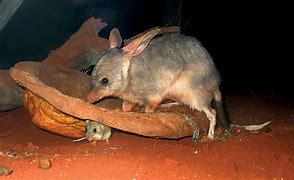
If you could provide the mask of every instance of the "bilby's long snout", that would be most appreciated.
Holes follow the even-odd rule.
[[[101,100],[101,94],[94,91],[91,91],[86,97],[86,101],[91,103],[95,103],[94,102],[99,100],[100,98]]]

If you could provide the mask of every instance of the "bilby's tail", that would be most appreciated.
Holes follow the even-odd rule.
[[[231,123],[229,119],[224,110],[223,104],[222,102],[222,98],[221,94],[219,90],[217,90],[214,95],[214,98],[212,102],[212,105],[216,112],[217,125],[224,128],[229,128]]]

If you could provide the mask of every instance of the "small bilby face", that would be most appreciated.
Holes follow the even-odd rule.
[[[92,91],[88,94],[87,99],[90,102],[94,102],[104,97],[111,96],[125,87],[127,82],[126,77],[127,79],[127,73],[124,73],[124,69],[125,63],[126,61],[123,60],[126,56],[121,49],[115,48],[111,48],[113,49],[109,49],[107,53],[100,59],[98,63],[95,67],[92,74]]]
[[[87,140],[91,142],[92,141],[108,140],[110,138],[111,134],[111,128],[102,124],[99,123],[95,121],[91,121],[87,120],[86,123],[86,131],[85,136]]]

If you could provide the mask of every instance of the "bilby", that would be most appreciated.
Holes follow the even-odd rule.
[[[209,139],[213,139],[216,122],[216,117],[218,117],[220,125],[224,127],[229,127],[229,121],[225,118],[222,105],[222,96],[219,89],[220,83],[220,77],[212,58],[207,51],[196,38],[176,33],[165,34],[159,37],[155,37],[161,28],[156,28],[135,39],[125,46],[121,48],[122,40],[118,29],[113,29],[110,34],[110,48],[101,59],[97,62],[92,73],[92,82],[93,88],[87,97],[87,101],[94,102],[109,96],[119,97],[125,101],[123,107],[131,107],[126,105],[128,103],[145,105],[145,112],[153,112],[164,99],[170,99],[185,104],[191,108],[205,113],[209,121],[209,128],[207,136]],[[210,106],[214,103],[214,107]],[[127,110],[127,108],[122,109]]]

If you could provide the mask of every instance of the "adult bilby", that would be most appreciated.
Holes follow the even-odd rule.
[[[93,80],[93,88],[87,97],[87,101],[94,102],[108,96],[118,97],[124,100],[123,110],[127,110],[129,103],[145,105],[145,112],[153,112],[164,99],[171,99],[189,106],[191,108],[205,113],[210,122],[207,137],[213,140],[216,121],[216,117],[220,117],[219,124],[225,127],[229,127],[229,123],[224,117],[222,105],[222,97],[219,89],[220,83],[220,79],[219,74],[211,57],[207,51],[196,38],[176,33],[165,34],[159,37],[155,37],[161,29],[157,28],[135,39],[125,46],[121,48],[122,40],[118,29],[113,29],[110,34],[110,48],[100,60],[96,64],[92,74]],[[211,104],[215,105],[213,108]]]

